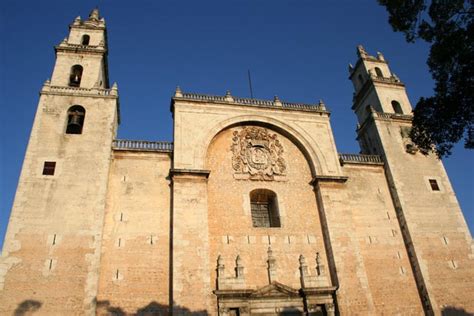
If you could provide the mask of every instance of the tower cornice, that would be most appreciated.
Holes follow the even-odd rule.
[[[107,53],[107,49],[103,46],[93,46],[87,45],[71,44],[67,43],[65,44],[61,43],[60,45],[55,46],[55,52],[59,52],[59,51],[63,52],[84,53],[93,54],[106,55]]]

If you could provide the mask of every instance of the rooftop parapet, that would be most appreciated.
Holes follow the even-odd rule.
[[[339,160],[341,165],[348,164],[361,164],[378,165],[382,165],[385,163],[379,155],[375,155],[353,154],[348,154],[340,153],[339,156]]]
[[[231,95],[229,91],[223,96],[192,93],[188,93],[182,92],[180,88],[178,87],[173,98],[173,101],[177,100],[194,101],[210,103],[214,103],[231,104],[243,106],[247,106],[269,108],[274,108],[292,110],[311,112],[316,112],[329,114],[324,103],[320,100],[319,103],[312,104],[293,103],[282,101],[276,96],[275,96],[274,100],[264,100],[260,99],[236,97]]]
[[[155,141],[128,140],[119,139],[117,140],[113,140],[112,147],[115,150],[135,151],[158,152],[173,152],[173,142]]]

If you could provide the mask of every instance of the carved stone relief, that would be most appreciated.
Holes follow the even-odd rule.
[[[249,127],[244,127],[238,130],[234,130],[231,149],[233,154],[232,163],[235,178],[240,179],[263,180],[269,181],[274,180],[282,180],[287,168],[286,163],[283,157],[284,150],[276,134],[272,134],[265,128],[251,126]]]

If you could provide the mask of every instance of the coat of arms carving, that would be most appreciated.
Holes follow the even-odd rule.
[[[235,172],[235,177],[239,179],[264,180],[277,180],[286,174],[286,163],[283,157],[284,150],[282,145],[278,139],[276,134],[269,133],[267,129],[259,127],[245,127],[240,130],[234,130],[231,149],[233,154],[232,161],[232,166]]]

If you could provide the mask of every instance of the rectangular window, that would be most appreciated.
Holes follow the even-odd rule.
[[[436,180],[434,179],[429,179],[429,182],[432,190],[435,191],[440,191],[439,185],[438,184]]]
[[[55,171],[56,162],[45,161],[44,163],[43,172],[42,174],[45,175],[54,175]]]

